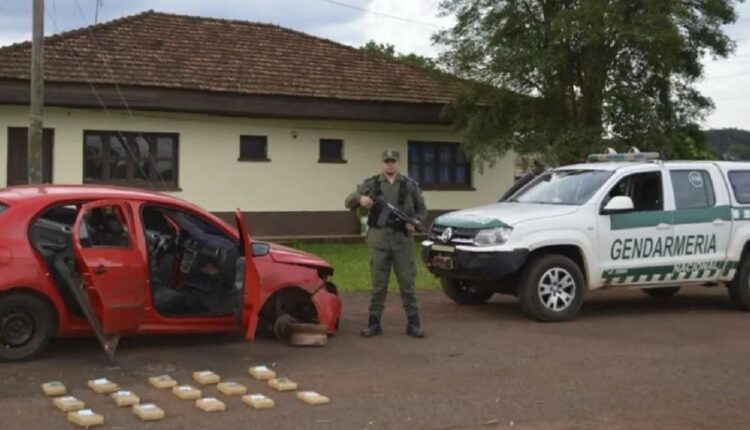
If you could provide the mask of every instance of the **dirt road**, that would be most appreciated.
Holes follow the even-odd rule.
[[[513,298],[498,297],[484,307],[458,307],[438,292],[421,293],[427,339],[415,340],[403,336],[404,321],[396,293],[389,297],[384,337],[363,341],[357,333],[366,316],[366,294],[345,295],[345,310],[340,333],[323,349],[295,349],[265,339],[250,345],[229,336],[125,339],[119,352],[120,367],[111,367],[92,340],[57,340],[43,357],[31,363],[0,363],[0,429],[32,429],[73,428],[40,392],[39,383],[59,379],[96,411],[105,414],[108,429],[379,429],[462,429],[505,428],[540,429],[747,429],[750,415],[750,314],[731,310],[723,288],[686,290],[673,299],[656,300],[636,291],[592,293],[577,320],[562,324],[541,324],[526,319]],[[276,409],[258,412],[244,407],[238,399],[219,396],[214,387],[203,391],[226,400],[228,411],[215,414],[202,413],[191,403],[149,387],[147,376],[168,372],[182,382],[189,382],[191,371],[209,369],[276,399]],[[105,376],[164,408],[169,416],[164,422],[143,425],[126,409],[117,409],[109,399],[86,389],[86,380]],[[258,363],[274,365],[280,374],[299,382],[302,388],[316,390],[333,398],[330,405],[312,408],[297,401],[292,394],[278,394],[246,375],[247,366]]]

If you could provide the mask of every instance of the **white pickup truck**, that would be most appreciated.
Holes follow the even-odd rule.
[[[580,309],[586,291],[603,288],[638,288],[653,297],[671,297],[683,286],[726,286],[733,306],[750,311],[750,163],[701,161],[697,162],[665,162],[654,160],[646,154],[615,154],[591,157],[605,161],[566,166],[544,172],[503,202],[449,213],[437,218],[422,245],[422,257],[431,272],[440,278],[445,293],[459,304],[481,304],[497,293],[515,294],[528,316],[541,321],[561,321],[573,318]]]

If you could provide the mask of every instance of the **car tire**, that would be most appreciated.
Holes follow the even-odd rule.
[[[54,314],[50,305],[42,299],[28,293],[11,293],[0,297],[0,361],[20,361],[32,359],[45,349],[55,334],[56,330],[56,323]]]
[[[750,311],[750,258],[745,258],[741,263],[736,276],[728,285],[728,291],[731,303],[737,309],[745,311]]]
[[[672,297],[678,293],[681,287],[665,287],[663,288],[647,288],[640,290],[647,295],[654,298],[667,298]]]
[[[472,288],[468,281],[446,277],[441,277],[441,283],[444,293],[453,301],[461,305],[480,305],[485,303],[494,295],[494,291],[488,290],[477,290]]]
[[[529,317],[542,322],[558,322],[570,320],[578,313],[583,302],[586,285],[582,271],[576,263],[566,256],[554,254],[548,254],[533,258],[524,268],[520,279],[518,296],[524,311]]]

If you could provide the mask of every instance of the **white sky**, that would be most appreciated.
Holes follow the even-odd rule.
[[[276,23],[280,25],[355,46],[360,46],[371,40],[394,44],[399,52],[434,56],[439,49],[431,44],[430,36],[441,26],[451,26],[451,17],[437,17],[439,0],[100,0],[99,21],[104,21],[150,9],[166,12]],[[737,41],[737,50],[731,58],[715,61],[709,57],[705,59],[706,77],[699,85],[699,89],[714,100],[716,108],[703,125],[708,128],[736,127],[750,129],[750,1],[738,6],[740,20],[725,30]],[[93,23],[96,0],[46,0],[45,32],[49,34],[72,29]],[[0,46],[30,39],[31,11],[31,0],[3,0],[0,4]],[[341,3],[352,5],[356,8],[346,7]],[[403,18],[397,19],[382,15],[389,15]]]

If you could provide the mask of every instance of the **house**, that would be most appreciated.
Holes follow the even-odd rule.
[[[255,236],[354,235],[360,230],[355,216],[342,205],[345,197],[363,179],[378,172],[382,149],[392,147],[401,150],[404,169],[422,185],[431,214],[495,201],[513,181],[514,159],[509,155],[481,173],[472,167],[460,148],[461,136],[439,115],[443,107],[455,94],[455,90],[422,70],[367,54],[354,48],[273,25],[167,14],[150,11],[45,38],[44,180],[55,183],[116,184],[156,189],[191,201],[225,218],[241,207]],[[0,170],[0,186],[25,183],[31,43],[27,42],[0,48]]]

